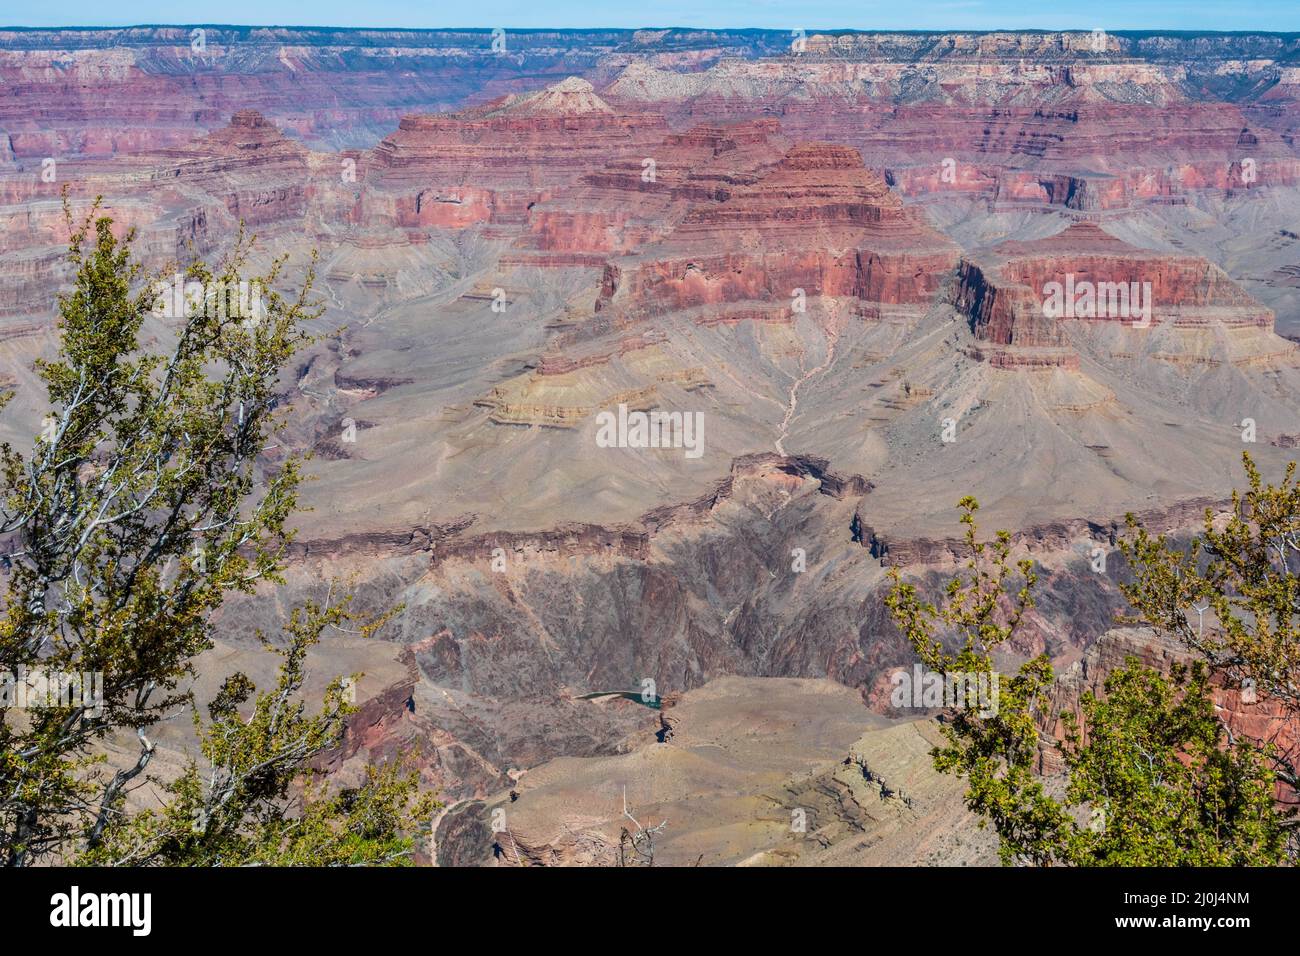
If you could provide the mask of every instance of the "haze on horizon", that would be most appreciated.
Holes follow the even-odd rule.
[[[122,0],[110,7],[90,0],[71,0],[56,7],[23,9],[18,27],[108,27],[148,24],[204,24],[416,28],[502,27],[508,29],[632,29],[649,27],[896,30],[1107,30],[1254,31],[1286,32],[1300,30],[1297,4],[1280,0],[1261,0],[1248,6],[1212,0],[1137,0],[1130,2],[1103,0],[1073,9],[1000,0],[942,0],[899,7],[846,0],[815,0],[805,3],[770,0],[657,0],[652,4],[626,2],[595,8],[583,0],[554,0],[526,3],[515,0],[485,0],[468,8],[459,4],[417,2],[413,0],[374,0],[363,5],[346,0],[319,0],[307,7],[289,0],[226,0],[220,3],[191,3],[182,8],[155,0]]]

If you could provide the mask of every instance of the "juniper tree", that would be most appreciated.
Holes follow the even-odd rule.
[[[927,600],[894,569],[886,602],[895,621],[926,667],[942,675],[988,674],[1000,684],[996,714],[965,707],[952,712],[944,727],[946,744],[931,751],[936,769],[966,778],[966,805],[999,835],[999,855],[1005,864],[1056,865],[1269,865],[1283,859],[1286,816],[1272,800],[1269,749],[1228,737],[1215,711],[1205,669],[1179,669],[1167,677],[1131,659],[1106,678],[1104,695],[1085,694],[1080,702],[1081,720],[1064,713],[1065,739],[1052,745],[1061,756],[1067,779],[1064,788],[1050,787],[1036,771],[1044,749],[1039,726],[1049,704],[1054,669],[1045,653],[1024,661],[1012,675],[997,673],[994,652],[1005,653],[1032,606],[1037,574],[1027,558],[1012,566],[1010,533],[1002,530],[991,543],[977,540],[976,500],[968,497],[959,502],[969,556],[965,571],[949,581],[938,604]]]
[[[1121,587],[1141,622],[1173,636],[1226,676],[1233,685],[1248,688],[1283,705],[1291,722],[1300,721],[1300,536],[1300,485],[1296,479],[1296,463],[1288,465],[1280,485],[1265,484],[1249,453],[1242,454],[1248,481],[1246,492],[1234,491],[1229,517],[1219,528],[1213,510],[1206,511],[1203,537],[1194,538],[1186,549],[1175,547],[1166,536],[1152,536],[1130,515],[1127,522],[1133,535],[1119,544],[1134,569],[1135,581]],[[1295,767],[1281,765],[1282,780],[1293,787],[1298,786]],[[1202,614],[1212,611],[1208,629]]]
[[[111,815],[103,833],[83,855],[79,862],[102,865],[366,865],[409,862],[412,829],[431,815],[435,805],[428,794],[413,799],[419,775],[405,769],[400,760],[366,768],[366,779],[360,787],[331,791],[311,759],[336,744],[354,707],[347,702],[345,678],[336,678],[326,689],[321,713],[309,714],[301,696],[307,650],[315,644],[324,628],[353,620],[344,603],[327,608],[310,604],[293,611],[286,627],[289,638],[274,689],[257,695],[247,718],[241,711],[256,689],[243,673],[229,676],[208,708],[208,722],[193,714],[202,758],[189,760],[182,774],[165,785],[169,798],[161,809]],[[381,618],[364,624],[360,630],[367,634],[384,622]],[[290,800],[295,783],[302,789],[298,800]]]
[[[106,862],[105,838],[126,826],[126,790],[143,782],[157,747],[148,734],[158,721],[191,708],[195,657],[212,646],[213,615],[228,595],[279,583],[301,472],[301,457],[285,454],[276,466],[264,452],[283,424],[277,415],[279,371],[308,338],[302,323],[320,314],[311,301],[312,270],[294,295],[276,291],[285,260],[279,258],[260,280],[261,308],[250,314],[198,302],[163,333],[170,345],[147,348],[141,330],[157,298],[131,251],[132,233],[119,240],[97,206],[78,224],[68,210],[73,289],[59,298],[59,352],[35,368],[48,393],[49,412],[30,452],[0,446],[0,561],[5,603],[0,621],[0,678],[33,672],[102,674],[98,700],[45,701],[24,708],[0,698],[0,852],[9,866],[68,859],[82,852]],[[248,786],[267,800],[284,800],[294,773],[341,734],[346,707],[332,688],[319,718],[309,718],[288,701],[301,687],[302,656],[321,631],[348,612],[340,607],[303,609],[288,625],[288,648],[276,691],[255,698],[253,723],[234,733],[255,690],[246,677],[231,677],[214,703],[203,746],[214,766],[243,766],[249,755],[299,742]],[[265,809],[242,785],[214,804],[209,780],[200,781],[192,768],[172,788],[176,804],[163,815],[201,804],[211,809],[212,833],[222,835],[267,824]],[[205,289],[237,287],[250,245],[241,234],[233,252],[216,270],[195,262],[183,277]],[[125,734],[135,737],[135,756],[114,770],[106,766],[104,744]],[[360,803],[383,798],[394,784],[386,777]],[[340,803],[331,825],[346,840],[345,809]],[[389,831],[379,855],[392,853]],[[320,794],[311,812],[327,810]]]
[[[1202,535],[1178,548],[1166,535],[1151,536],[1131,514],[1127,520],[1129,534],[1119,546],[1133,568],[1134,581],[1120,586],[1135,613],[1135,620],[1177,640],[1234,688],[1243,690],[1244,702],[1269,703],[1273,717],[1267,738],[1283,745],[1269,750],[1276,782],[1290,794],[1289,803],[1300,804],[1300,777],[1293,754],[1300,737],[1300,557],[1300,488],[1295,461],[1287,466],[1279,484],[1265,483],[1250,453],[1242,453],[1247,489],[1233,491],[1227,520],[1219,520],[1212,509],[1206,510]]]
[[[1066,739],[1060,745],[1068,778],[1066,802],[1070,808],[1087,808],[1087,826],[1072,822],[1065,828],[1067,843],[1060,860],[1077,865],[1166,866],[1240,866],[1276,864],[1282,860],[1286,845],[1285,815],[1275,805],[1267,750],[1245,740],[1228,744],[1226,730],[1216,713],[1208,668],[1199,660],[1188,667],[1177,663],[1167,677],[1130,657],[1124,667],[1106,676],[1103,695],[1083,694],[1080,719],[1065,713]]]

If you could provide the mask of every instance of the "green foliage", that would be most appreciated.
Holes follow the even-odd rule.
[[[975,517],[979,505],[969,496],[959,503],[971,555],[966,572],[949,582],[940,605],[928,602],[895,570],[886,604],[926,668],[944,675],[987,673],[1000,683],[995,715],[964,707],[951,712],[944,728],[947,744],[932,751],[936,769],[967,778],[966,805],[997,833],[1003,864],[1058,865],[1244,865],[1278,863],[1284,848],[1283,816],[1273,805],[1267,751],[1245,743],[1223,747],[1224,729],[1216,718],[1205,669],[1179,670],[1168,679],[1133,660],[1107,678],[1103,700],[1086,694],[1081,703],[1083,723],[1065,713],[1066,739],[1054,745],[1064,760],[1068,783],[1052,789],[1036,771],[1041,758],[1040,727],[1054,677],[1046,654],[1024,661],[1012,677],[996,673],[994,654],[1010,654],[1009,644],[1031,606],[1036,576],[1028,559],[1017,563],[1021,586],[1011,594],[1011,537],[1004,530],[990,543],[978,542]]]
[[[322,713],[309,715],[301,698],[306,653],[326,627],[353,620],[343,607],[322,608],[310,605],[294,611],[286,630],[290,636],[274,690],[258,694],[247,718],[240,711],[256,689],[242,673],[229,677],[208,709],[210,720],[206,725],[194,712],[204,762],[192,760],[178,778],[166,785],[171,798],[162,811],[112,815],[101,840],[81,861],[101,865],[368,865],[410,862],[412,821],[427,820],[436,805],[428,794],[412,799],[418,785],[418,773],[404,774],[397,762],[367,769],[367,779],[359,788],[330,793],[307,762],[340,742],[346,717],[356,710],[345,699],[343,679],[336,679],[326,688]],[[300,800],[290,800],[294,783],[306,776]],[[366,624],[372,630],[383,621]]]
[[[311,271],[297,295],[286,297],[276,290],[283,259],[255,281],[262,291],[262,309],[250,317],[219,308],[196,308],[159,334],[171,343],[158,351],[143,347],[140,334],[155,298],[131,252],[131,233],[119,241],[97,208],[78,226],[68,212],[73,290],[59,299],[60,354],[37,365],[52,408],[30,454],[0,446],[0,537],[4,542],[5,605],[0,623],[0,672],[95,673],[102,675],[102,700],[16,708],[0,700],[0,853],[10,866],[97,852],[110,825],[119,827],[126,788],[146,771],[156,749],[146,733],[158,720],[190,705],[195,656],[212,646],[212,615],[230,592],[252,593],[260,582],[281,583],[280,566],[292,534],[285,523],[296,508],[301,459],[289,454],[274,468],[263,453],[282,426],[275,414],[279,371],[307,339],[301,323],[320,314],[310,303]],[[214,709],[204,751],[218,765],[279,745],[288,726],[306,735],[298,766],[337,734],[341,711],[328,698],[318,726],[258,698],[254,710],[271,709],[242,736],[232,736],[237,706],[247,702],[252,686],[238,678],[228,682]],[[293,761],[285,758],[224,804],[221,832],[237,832],[236,810],[260,813],[287,793]],[[309,609],[292,620],[281,689],[300,682],[302,644],[341,612]],[[186,281],[237,288],[249,246],[241,234],[232,255],[215,272],[199,262],[185,271]],[[109,773],[102,745],[126,730],[139,742],[136,762]],[[362,801],[379,800],[392,781],[385,777]]]
[[[1260,698],[1278,704],[1277,730],[1290,729],[1294,741],[1300,721],[1300,548],[1300,490],[1294,461],[1288,466],[1280,485],[1265,484],[1250,454],[1242,454],[1248,481],[1246,492],[1234,491],[1230,515],[1222,522],[1207,508],[1203,534],[1185,550],[1176,548],[1165,536],[1151,536],[1129,515],[1130,538],[1119,543],[1134,570],[1135,582],[1122,588],[1139,622],[1178,639],[1236,686],[1252,684]],[[1272,756],[1278,781],[1300,792],[1296,766],[1277,751]]]
[[[1039,700],[1052,683],[1052,669],[1046,655],[1025,662],[1013,677],[997,673],[992,654],[1008,642],[1033,604],[1031,591],[1037,579],[1030,562],[1020,561],[1018,568],[1023,582],[1010,606],[1004,602],[1012,572],[1009,532],[1000,532],[992,543],[977,541],[976,500],[968,496],[958,503],[970,553],[966,575],[958,575],[948,583],[941,606],[922,600],[915,586],[904,582],[896,569],[890,571],[894,586],[885,601],[902,633],[908,638],[926,668],[940,674],[989,674],[999,685],[997,713],[986,716],[971,707],[955,710],[943,728],[948,744],[934,751],[935,769],[967,778],[967,803],[971,810],[992,824],[1000,836],[1003,861],[1051,862],[1069,821],[1064,809],[1048,796],[1034,772],[1038,738],[1034,717]],[[946,649],[955,643],[956,653]]]
[[[1241,866],[1275,864],[1282,861],[1286,840],[1283,818],[1276,808],[1267,756],[1259,747],[1245,743],[1224,747],[1226,732],[1215,711],[1207,668],[1199,660],[1190,669],[1176,665],[1169,679],[1129,657],[1125,667],[1106,677],[1104,699],[1090,693],[1082,696],[1082,727],[1072,714],[1064,715],[1068,730],[1062,749],[1069,778],[1067,801],[1071,807],[1089,807],[1093,815],[1088,827],[1071,826],[1063,859],[1075,865],[1170,866]]]

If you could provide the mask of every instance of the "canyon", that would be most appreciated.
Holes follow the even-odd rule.
[[[286,257],[286,284],[315,264],[322,315],[283,381],[284,446],[313,454],[283,588],[227,602],[196,688],[201,698],[233,667],[268,678],[256,630],[274,631],[286,607],[346,582],[361,610],[403,609],[371,640],[334,634],[312,652],[312,688],[359,670],[358,713],[327,767],[344,783],[379,761],[416,754],[422,780],[446,803],[420,859],[444,865],[613,864],[626,801],[645,820],[667,819],[660,862],[684,865],[990,864],[997,848],[964,809],[960,782],[931,769],[937,715],[891,709],[888,677],[915,659],[881,603],[893,569],[935,594],[965,558],[955,502],[976,495],[984,532],[1003,528],[1040,569],[1039,597],[1012,657],[1048,652],[1060,673],[1053,707],[1069,710],[1129,653],[1155,662],[1173,659],[1156,634],[1115,627],[1128,570],[1115,547],[1130,512],[1149,529],[1185,538],[1228,507],[1245,449],[1271,478],[1293,459],[1300,402],[1300,40],[1293,34],[1089,33],[814,34],[795,39],[779,31],[519,31],[137,27],[0,33],[0,372],[13,395],[0,429],[18,448],[31,442],[45,408],[32,363],[56,348],[56,295],[67,288],[65,201],[75,217],[100,204],[152,272],[226,256],[242,227],[256,236],[251,267]],[[617,407],[703,415],[704,454],[597,443],[597,414]],[[1052,284],[1144,288],[1149,313],[1047,309]],[[1271,720],[1223,688],[1220,702],[1249,734]],[[160,730],[164,768],[192,746],[186,726]],[[169,319],[149,317],[145,337],[164,340]],[[658,708],[632,698],[650,681]]]

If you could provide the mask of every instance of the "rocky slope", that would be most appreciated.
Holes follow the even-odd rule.
[[[606,268],[598,307],[633,314],[671,312],[750,301],[766,304],[796,296],[850,297],[867,309],[927,304],[955,262],[956,247],[892,194],[879,176],[864,168],[855,150],[831,144],[803,144],[793,148],[765,174],[729,189],[723,200],[688,212],[680,225],[661,242],[611,262]]]
[[[722,678],[687,694],[663,715],[669,729],[659,742],[646,731],[624,743],[618,755],[580,759],[564,758],[527,770],[504,794],[451,806],[439,823],[436,852],[441,863],[507,866],[618,865],[623,830],[664,826],[655,838],[654,865],[882,865],[902,859],[933,865],[989,864],[994,860],[990,838],[962,808],[960,783],[932,771],[928,750],[939,737],[930,722],[887,724],[842,687],[828,681]],[[624,847],[622,859],[634,858]]]
[[[1165,361],[1229,361],[1242,364],[1265,362],[1295,364],[1293,344],[1272,335],[1273,315],[1236,286],[1224,272],[1202,258],[1138,249],[1116,238],[1094,224],[1082,222],[1041,240],[1004,242],[976,260],[961,263],[955,305],[968,316],[976,339],[982,343],[980,355],[1003,367],[1026,364],[1038,367],[1053,365],[1078,370],[1079,358],[1067,345],[1066,323],[1102,322],[1136,331],[1164,325],[1176,330],[1222,329],[1241,343],[1229,356],[1218,357],[1159,353]],[[1132,349],[1141,349],[1141,335],[1129,334]]]

